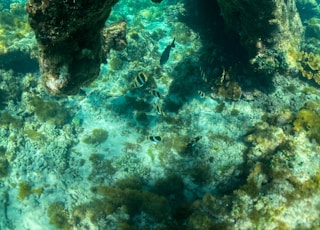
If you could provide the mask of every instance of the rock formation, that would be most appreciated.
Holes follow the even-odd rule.
[[[69,95],[76,94],[82,86],[90,83],[98,77],[100,69],[100,64],[106,60],[106,54],[110,48],[120,49],[125,47],[126,43],[125,36],[125,23],[121,22],[118,26],[113,26],[112,32],[108,31],[110,36],[106,42],[103,30],[105,26],[105,23],[110,14],[112,6],[116,4],[119,0],[94,0],[90,1],[84,0],[27,0],[26,7],[30,24],[35,33],[39,48],[39,60],[43,84],[47,91],[52,94],[59,95]]]
[[[285,65],[290,64],[290,60],[288,60],[288,51],[294,49],[299,49],[300,44],[303,37],[303,30],[301,20],[294,0],[265,0],[261,1],[245,0],[233,0],[227,1],[221,0],[217,0],[220,8],[222,17],[227,25],[239,34],[241,44],[247,51],[256,70],[267,73],[277,69],[287,69]]]

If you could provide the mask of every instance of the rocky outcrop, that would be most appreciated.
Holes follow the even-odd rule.
[[[117,0],[94,0],[90,1],[84,0],[68,0],[64,1],[58,0],[27,0],[26,7],[30,24],[35,33],[39,48],[39,60],[43,84],[47,91],[52,94],[59,95],[69,95],[76,94],[82,86],[90,83],[98,77],[100,68],[100,64],[106,60],[106,54],[113,45],[117,49],[125,47],[125,23],[121,22],[121,26],[117,27],[118,31],[112,30],[113,42],[107,41],[107,48],[104,34],[102,31],[113,6],[119,1]]]
[[[222,0],[217,0],[220,8],[222,17],[228,26],[239,34],[241,44],[247,51],[256,70],[260,70],[267,73],[279,68],[286,68],[286,63],[289,63],[288,56],[288,50],[297,49],[298,48],[303,37],[303,29],[300,17],[297,10],[296,5],[294,0],[265,0],[261,1],[247,0],[232,0],[228,1]]]

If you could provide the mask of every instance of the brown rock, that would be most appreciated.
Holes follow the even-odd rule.
[[[98,77],[101,63],[106,60],[106,52],[102,49],[104,40],[101,32],[110,13],[112,8],[119,0],[94,0],[90,1],[84,0],[28,0],[26,7],[30,24],[35,33],[40,51],[39,60],[43,84],[49,93],[60,95],[64,94],[69,95],[76,94],[82,86],[90,83]],[[113,43],[109,45],[109,50],[113,46],[117,49],[124,46],[123,39],[117,39],[122,43],[117,45],[117,40]]]

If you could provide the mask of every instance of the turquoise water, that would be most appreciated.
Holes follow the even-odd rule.
[[[320,140],[320,114],[319,107],[320,59],[318,29],[320,24],[318,3],[314,1],[287,1],[288,13],[280,21],[269,19],[261,33],[260,24],[243,16],[243,12],[257,13],[251,8],[227,7],[220,1],[163,1],[160,5],[146,0],[136,2],[123,0],[115,5],[105,26],[124,20],[127,22],[127,47],[122,51],[110,51],[107,64],[101,64],[99,77],[88,86],[83,86],[76,96],[54,96],[47,93],[42,84],[37,59],[39,52],[33,31],[28,25],[24,5],[2,0],[0,15],[0,165],[0,229],[214,229],[315,229],[319,226]],[[168,59],[160,66],[161,55],[174,40],[175,46],[170,48]]]

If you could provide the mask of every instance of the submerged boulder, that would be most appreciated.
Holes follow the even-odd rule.
[[[69,0],[65,1],[55,0],[28,0],[26,4],[26,8],[30,25],[35,33],[39,48],[39,61],[43,84],[47,91],[52,94],[59,95],[69,95],[76,94],[82,86],[90,83],[98,77],[100,69],[100,64],[105,61],[107,52],[113,45],[117,49],[125,47],[125,23],[121,22],[121,26],[117,27],[119,30],[117,34],[114,30],[112,34],[117,39],[112,43],[104,37],[102,31],[105,27],[105,23],[110,14],[112,8],[119,0],[94,0],[90,1],[82,0]],[[105,43],[112,45],[107,48]]]
[[[229,27],[239,34],[241,44],[247,51],[256,70],[258,71],[267,73],[277,69],[285,69],[290,66],[290,61],[288,55],[289,50],[299,50],[299,47],[303,38],[303,29],[300,17],[294,0],[265,0],[261,1],[249,0],[233,0],[227,1],[221,0],[217,0],[220,8],[222,17],[227,25]]]

